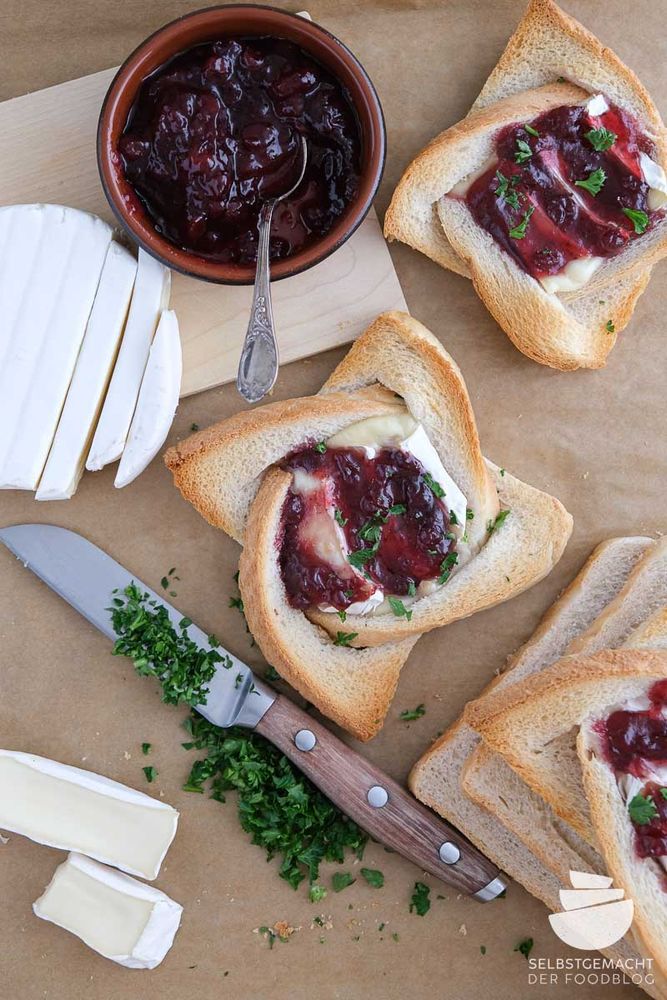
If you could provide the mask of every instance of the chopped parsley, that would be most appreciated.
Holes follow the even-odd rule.
[[[347,617],[347,614],[345,610],[340,610],[336,612],[341,621],[341,622],[345,622]]]
[[[520,953],[521,953],[527,960],[532,950],[534,945],[534,941],[532,937],[524,939],[517,944],[513,950]]]
[[[158,774],[156,768],[152,766],[146,766],[142,768],[142,769],[147,781],[151,783],[154,781]]]
[[[337,523],[343,528],[347,523],[348,519],[343,516],[342,512],[337,507],[334,511],[334,518]]]
[[[324,886],[318,885],[311,885],[309,888],[309,899],[311,903],[321,902],[327,895],[327,890]]]
[[[148,742],[145,742],[141,744],[142,755],[148,755],[150,752],[152,748],[152,744]]]
[[[509,178],[505,177],[500,171],[496,171],[497,185],[494,192],[496,197],[502,200],[514,210],[518,211],[520,206],[519,201],[519,194],[516,190],[515,185],[519,178],[518,175],[513,175]]]
[[[382,533],[382,522],[378,519],[378,515],[373,515],[360,529],[358,533],[360,539],[365,542],[369,542],[378,549]]]
[[[281,680],[281,677],[277,670],[270,664],[266,669],[264,675],[264,679],[270,682],[276,682]]]
[[[628,810],[631,821],[637,825],[646,825],[659,816],[658,810],[653,800],[649,797],[638,794],[631,799],[628,805]]]
[[[238,727],[222,729],[193,712],[185,724],[190,737],[184,749],[203,751],[203,756],[194,762],[184,787],[186,791],[202,794],[207,786],[213,799],[224,803],[226,791],[236,790],[239,822],[254,844],[264,849],[269,859],[280,858],[279,873],[295,890],[305,877],[312,883],[317,881],[320,863],[324,861],[342,863],[348,849],[361,859],[368,837],[356,824],[342,814],[281,752],[257,733]],[[205,701],[205,690],[218,664],[229,670],[232,660],[214,651],[200,648],[184,634],[183,621],[178,627],[173,625],[165,609],[132,584],[113,600],[112,624],[119,637],[113,649],[115,655],[129,655],[140,675],[156,677],[162,685],[163,701],[173,704],[186,703],[192,706]],[[212,635],[208,642],[217,642]]]
[[[615,326],[612,320],[608,320],[605,326],[606,331],[611,334],[615,332]]]
[[[442,560],[440,567],[440,575],[437,582],[441,585],[447,582],[455,565],[458,563],[458,554],[455,552],[451,552]]]
[[[432,477],[430,473],[426,472],[424,474],[424,480],[435,496],[440,499],[445,496],[445,491],[439,483]]]
[[[667,788],[661,786],[660,790],[660,794],[662,798],[667,800]]]
[[[398,717],[403,721],[414,721],[424,716],[426,711],[425,705],[421,702],[415,709],[402,711]]]
[[[231,596],[229,599],[228,607],[238,610],[244,622],[246,632],[250,639],[250,645],[254,646],[255,642],[249,628],[245,614],[244,604],[239,591],[236,596]],[[237,571],[233,577],[235,583],[238,589],[239,581],[239,571]]]
[[[280,857],[279,875],[295,889],[307,877],[311,885],[317,882],[321,861],[343,862],[346,850],[351,850],[361,858],[368,836],[337,809],[280,751],[257,734],[239,727],[221,729],[194,713],[185,723],[192,739],[184,748],[205,751],[205,756],[194,763],[184,790],[201,793],[210,781],[211,798],[225,803],[225,792],[234,790],[238,793],[237,806],[241,826],[251,837],[253,843],[265,849],[268,860]]]
[[[393,515],[401,515],[406,513],[407,509],[406,505],[398,503],[391,506],[388,510],[388,514]]]
[[[190,427],[191,432],[195,432],[199,430],[200,428],[198,423],[194,422],[193,422]]]
[[[480,945],[480,952],[483,957],[485,955],[487,950],[485,945]]]
[[[218,664],[229,670],[233,664],[229,656],[220,654],[215,647],[219,644],[214,636],[209,636],[209,644],[215,648],[207,650],[201,648],[186,634],[191,621],[183,617],[177,627],[173,625],[165,607],[150,599],[133,582],[119,596],[117,591],[112,603],[112,625],[118,637],[112,651],[114,655],[125,655],[131,658],[139,674],[158,678],[162,686],[162,701],[171,704],[186,703],[192,705],[206,702],[206,691]]]
[[[339,646],[349,646],[350,642],[355,639],[359,634],[355,632],[347,633],[341,631],[337,631],[336,636],[334,640],[334,645]]]
[[[421,882],[415,882],[414,888],[410,903],[409,910],[410,913],[414,912],[418,915],[423,917],[430,910],[431,902],[429,897],[430,893],[430,887]]]
[[[355,883],[356,879],[348,872],[337,872],[332,875],[332,885],[333,891],[337,893],[343,890],[349,886]]]
[[[510,509],[501,509],[494,520],[489,520],[487,524],[487,530],[490,534],[503,525],[510,513]]]
[[[534,206],[529,206],[529,207],[524,214],[521,221],[516,226],[509,230],[509,236],[514,239],[523,239],[526,235],[529,222],[534,210]]]
[[[473,510],[469,508],[466,508],[466,520],[473,520],[475,515]],[[502,473],[505,470],[501,470]]]
[[[388,596],[388,602],[394,615],[398,617],[405,617],[407,621],[411,621],[413,614],[412,610],[409,610],[399,598],[392,596]]]
[[[628,208],[623,208],[623,212],[626,216],[633,223],[635,234],[640,235],[646,231],[649,222],[649,218],[646,212],[639,210],[635,210]]]
[[[532,156],[532,149],[526,140],[518,139],[516,141],[515,162],[520,165],[526,163]]]
[[[408,585],[408,596],[412,597],[416,596],[416,585],[414,580],[409,580]]]
[[[176,575],[176,568],[174,567],[169,570],[167,574],[161,578],[161,585],[164,590],[169,592],[170,596],[177,596],[176,592],[172,589],[169,588],[173,586],[173,581],[180,581],[180,577]]]
[[[351,552],[349,552],[347,557],[350,564],[357,569],[361,569],[376,555],[377,547],[371,548],[364,548]]]
[[[320,441],[313,447],[318,453],[323,454],[327,449],[326,443],[324,441]]]
[[[617,136],[615,133],[603,127],[599,127],[591,130],[585,134],[585,137],[590,143],[596,151],[601,152],[608,150],[615,143]]]
[[[593,196],[597,196],[601,190],[607,178],[605,171],[601,167],[590,173],[587,179],[580,180],[576,180],[574,185],[585,189]]]
[[[528,124],[524,124],[524,128],[527,133],[535,137],[539,137],[539,132],[535,128]]]
[[[360,872],[362,876],[369,885],[374,888],[382,888],[384,885],[384,876],[381,871],[367,868],[361,868]]]

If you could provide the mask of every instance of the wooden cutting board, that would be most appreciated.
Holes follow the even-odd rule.
[[[111,69],[0,103],[0,204],[40,202],[64,204],[94,213],[112,222],[113,217],[99,181],[95,153],[97,121],[102,100],[117,69]],[[290,362],[352,341],[377,314],[388,309],[406,309],[406,303],[374,210],[351,239],[329,258],[308,271],[273,285],[273,302],[282,362]],[[240,349],[247,325],[252,288],[213,285],[173,273],[171,304],[179,316],[184,358],[182,392],[185,396],[235,379]]]

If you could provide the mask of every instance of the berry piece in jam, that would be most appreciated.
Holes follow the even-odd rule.
[[[502,128],[496,139],[496,163],[471,183],[464,198],[474,218],[525,271],[539,280],[560,273],[570,262],[584,258],[606,258],[615,256],[641,234],[623,209],[645,216],[647,228],[651,220],[648,205],[649,185],[644,181],[640,165],[640,152],[651,155],[651,145],[632,116],[613,105],[601,115],[593,116],[584,105],[558,107],[542,114],[528,125],[516,123]]]
[[[218,262],[246,264],[256,261],[258,216],[262,202],[291,188],[301,166],[301,134],[307,138],[308,154],[305,178],[291,197],[277,205],[272,222],[270,252],[273,260],[288,257],[327,233],[357,196],[360,167],[361,138],[356,114],[341,83],[297,45],[282,38],[256,37],[225,40],[199,45],[178,55],[143,81],[118,144],[125,175],[159,232],[179,247]]]
[[[442,578],[444,561],[450,569],[455,564],[456,540],[450,529],[449,511],[430,485],[432,481],[417,457],[398,448],[383,447],[370,459],[362,448],[327,448],[321,451],[311,445],[286,457],[284,467],[293,472],[293,486],[285,501],[280,561],[282,577],[290,603],[299,608],[321,605],[343,611],[351,605],[368,600],[379,589],[386,595],[413,596],[420,582]]]

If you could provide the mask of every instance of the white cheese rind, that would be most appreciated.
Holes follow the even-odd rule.
[[[36,489],[50,449],[84,335],[112,233],[111,229],[104,221],[84,212],[56,205],[12,206],[0,212],[3,227],[19,221],[16,244],[8,246],[4,255],[19,257],[28,277],[20,292],[8,291],[13,300],[11,328],[3,337],[7,342],[3,363],[0,369],[0,484],[1,488]],[[0,263],[0,271],[6,266],[4,258]],[[17,294],[21,301],[16,308]]]
[[[137,270],[137,260],[120,244],[112,242],[109,247],[81,349],[54,439],[36,496],[36,500],[57,500],[70,498],[76,489],[82,473],[97,418],[100,412],[125,324]]]
[[[597,94],[590,98],[586,103],[586,108],[589,114],[594,117],[598,117],[609,111],[609,106],[605,98],[602,94]]]
[[[168,303],[170,287],[170,271],[140,248],[138,258],[138,269],[125,332],[107,394],[86,463],[87,470],[95,471],[120,458],[125,445],[135,409],[152,342],[161,313]]]
[[[180,923],[183,908],[164,893],[82,855],[71,853],[57,869],[42,896],[33,905],[33,912],[39,917],[71,932],[101,955],[126,967],[151,969],[160,964],[171,947]]]
[[[570,260],[559,272],[553,275],[547,275],[539,279],[541,284],[548,293],[568,292],[578,290],[585,286],[593,275],[604,262],[604,258],[593,256]]]
[[[157,877],[162,861],[176,833],[179,813],[169,805],[103,776],[42,757],[16,751],[0,750],[0,828],[23,835],[48,846],[84,854],[133,874],[152,880]]]
[[[121,459],[115,481],[115,487],[122,488],[132,482],[149,464],[163,445],[171,427],[179,400],[182,370],[182,352],[177,318],[173,311],[164,311],[161,316],[151,348],[128,438]]]
[[[644,181],[648,184],[650,188],[647,199],[648,210],[655,211],[665,206],[667,202],[667,177],[662,167],[654,161],[644,152],[640,152],[639,157],[640,167]]]

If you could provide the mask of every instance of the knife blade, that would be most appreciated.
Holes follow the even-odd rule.
[[[217,643],[195,624],[187,624],[187,635],[199,646],[229,658],[231,666],[218,665],[207,690],[206,701],[196,706],[196,711],[214,724],[225,728],[236,724],[256,730],[289,757],[340,809],[376,839],[416,862],[420,867],[484,902],[497,897],[506,889],[496,867],[459,834],[414,799],[408,792],[289,700],[255,678],[249,667]],[[179,629],[183,614],[97,546],[77,533],[59,526],[40,524],[20,524],[0,529],[0,541],[30,570],[112,641],[117,638],[112,624],[111,607],[114,596],[132,583],[165,609],[172,623]]]

